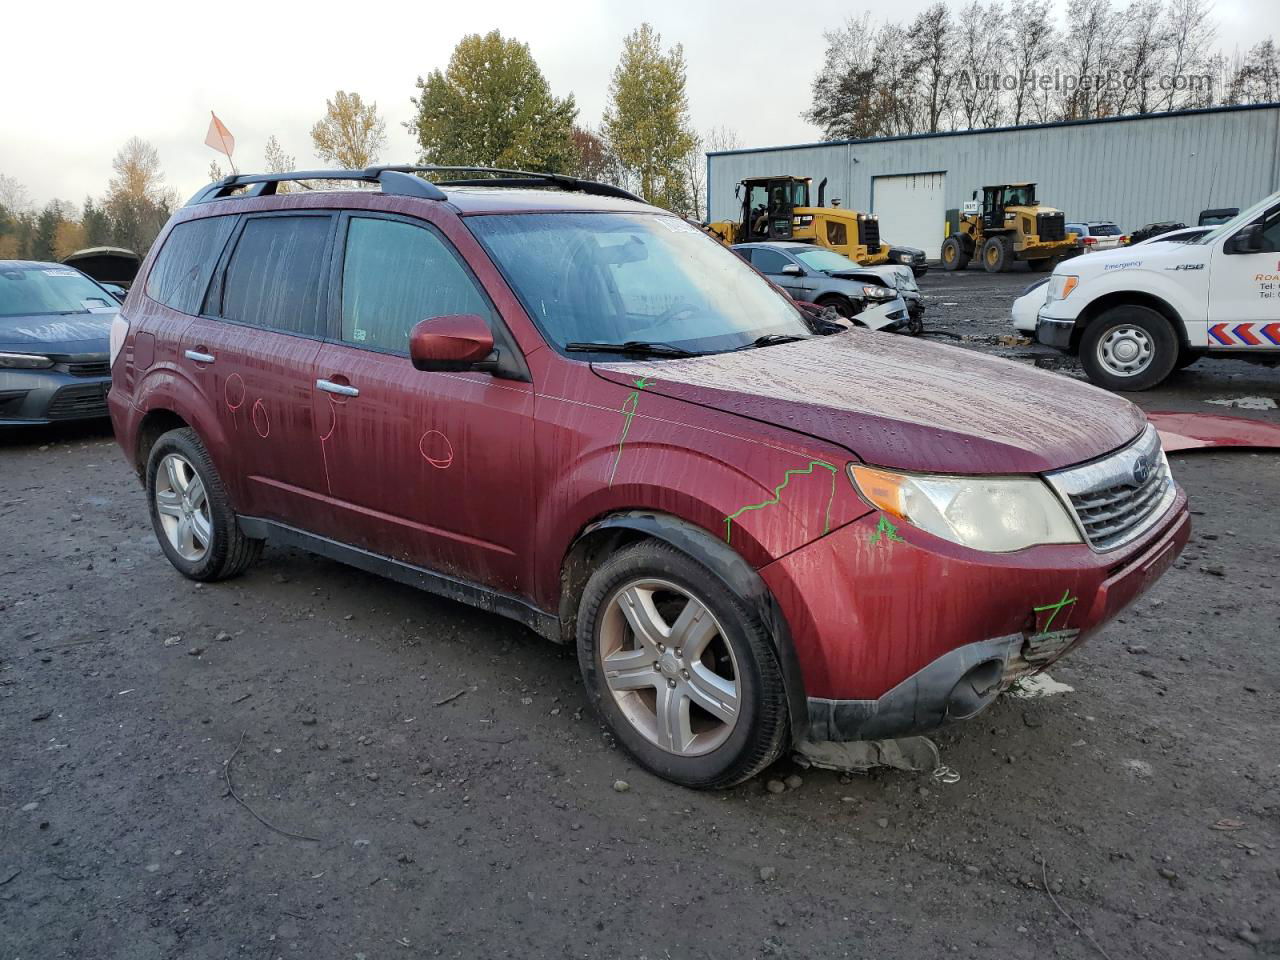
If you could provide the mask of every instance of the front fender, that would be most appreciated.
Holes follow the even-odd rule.
[[[1067,299],[1055,301],[1043,310],[1043,315],[1056,319],[1082,320],[1086,322],[1112,304],[1126,300],[1138,303],[1148,301],[1175,320],[1182,321],[1203,316],[1207,300],[1207,286],[1203,280],[1188,284],[1184,278],[1187,273],[1207,274],[1207,268],[1194,271],[1174,270],[1175,262],[1157,266],[1146,267],[1139,256],[1131,260],[1121,260],[1107,266],[1117,268],[1081,280],[1075,291]],[[1180,339],[1185,339],[1185,328],[1175,330]]]

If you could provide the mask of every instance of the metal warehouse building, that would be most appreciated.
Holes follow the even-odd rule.
[[[818,182],[827,177],[826,198],[839,198],[842,206],[878,214],[885,241],[920,247],[936,260],[944,234],[945,210],[958,207],[984,185],[1028,181],[1036,182],[1041,203],[1064,211],[1068,221],[1109,219],[1128,232],[1150,222],[1176,219],[1193,225],[1202,208],[1248,206],[1280,187],[1280,103],[990,129],[725,151],[708,154],[707,181],[711,221],[737,218],[740,212],[733,187],[745,177],[777,175],[812,176],[815,202]]]

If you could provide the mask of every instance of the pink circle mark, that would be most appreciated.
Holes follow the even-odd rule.
[[[256,432],[264,439],[270,436],[270,424],[267,410],[261,398],[255,400],[251,412],[251,417]]]
[[[228,409],[233,413],[242,406],[245,398],[245,385],[239,374],[231,374],[224,383],[224,400]],[[232,400],[232,394],[238,391],[238,399]]]
[[[438,469],[446,469],[452,464],[454,457],[452,445],[448,439],[442,432],[433,429],[425,432],[419,440],[419,450],[423,458],[432,466]]]

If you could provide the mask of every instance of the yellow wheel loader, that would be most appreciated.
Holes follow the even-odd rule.
[[[706,229],[727,244],[779,240],[790,240],[817,244],[832,249],[863,265],[881,265],[889,260],[889,246],[880,241],[879,218],[835,205],[828,207],[824,202],[826,179],[819,184],[817,206],[810,206],[810,177],[774,176],[745,179],[735,187],[735,197],[741,201],[740,218],[735,221],[711,222]]]
[[[975,256],[989,273],[1009,270],[1015,261],[1025,261],[1033,272],[1050,271],[1058,262],[1076,251],[1076,235],[1065,231],[1065,218],[1063,212],[1038,204],[1035,183],[1017,183],[983,187],[983,199],[978,201],[976,190],[962,209],[947,211],[947,229],[941,252],[943,268],[949,271],[964,270]]]

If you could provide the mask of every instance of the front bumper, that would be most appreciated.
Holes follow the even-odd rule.
[[[1099,554],[1083,544],[1033,547],[1013,554],[978,554],[903,525],[891,537],[876,532],[882,514],[872,513],[766,566],[760,571],[788,620],[806,690],[810,740],[854,740],[900,736],[978,714],[1017,678],[1038,672],[1081,643],[1149,587],[1168,569],[1189,538],[1190,520],[1184,493],[1180,489],[1162,521],[1128,547]]]
[[[108,417],[106,397],[111,382],[109,374],[81,376],[56,368],[41,370],[0,369],[0,426],[37,425]]]
[[[1040,315],[1037,319],[1035,330],[1035,337],[1039,343],[1062,350],[1069,350],[1076,323],[1073,319],[1063,319],[1047,317]]]

